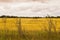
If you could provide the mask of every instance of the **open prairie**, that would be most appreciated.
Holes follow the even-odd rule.
[[[49,26],[50,21],[49,23],[50,19],[52,23],[52,26],[55,26],[57,28],[55,29],[59,31],[60,29],[60,18],[4,18],[0,18],[0,30],[6,30],[4,29],[9,30],[17,30],[18,20],[19,19],[20,19],[21,23],[20,22],[22,29],[22,30],[31,31],[40,30],[38,31],[44,30],[48,30]],[[53,27],[52,28],[53,30]]]
[[[60,18],[0,18],[0,40],[60,40]],[[22,34],[20,35],[20,34]],[[19,36],[20,35],[20,36]],[[22,36],[21,35],[22,35]],[[21,36],[21,37],[20,37]],[[22,36],[23,36],[23,37]],[[22,38],[21,38],[22,37]]]

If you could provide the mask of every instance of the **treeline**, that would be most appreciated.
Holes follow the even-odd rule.
[[[60,16],[55,16],[57,17],[52,16],[40,17],[23,17],[13,16],[9,16],[4,15],[0,16],[0,18],[60,18]]]
[[[18,16],[9,16],[4,15],[0,16],[0,18],[18,18]]]

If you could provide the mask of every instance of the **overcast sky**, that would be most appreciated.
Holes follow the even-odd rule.
[[[48,14],[51,16],[60,16],[60,0],[0,0],[0,15],[6,15],[19,16],[27,16],[31,17],[36,16],[46,16]]]

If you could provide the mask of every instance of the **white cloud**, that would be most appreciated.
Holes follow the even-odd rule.
[[[30,16],[28,17],[37,16],[46,16],[47,14],[56,16],[60,15],[60,3],[59,5],[60,1],[59,0],[57,1],[51,0],[53,1],[50,1],[46,3],[34,2],[27,2],[15,3],[0,3],[0,15],[8,15],[21,16]],[[55,4],[55,2],[56,2],[56,3]]]

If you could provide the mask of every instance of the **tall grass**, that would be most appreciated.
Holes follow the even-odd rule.
[[[60,32],[57,32],[54,24],[53,25],[51,18],[48,23],[50,25],[48,26],[49,28],[47,31],[46,29],[43,31],[22,31],[21,20],[22,19],[18,19],[17,22],[17,26],[18,30],[17,31],[13,31],[12,29],[12,31],[8,30],[5,28],[5,30],[0,30],[0,40],[60,40]],[[3,22],[5,25],[4,25],[6,28],[6,22],[5,18]],[[52,29],[53,26],[54,32],[50,29]],[[43,27],[44,27],[44,26],[43,25]]]
[[[41,31],[43,32],[39,31],[23,31],[24,35],[23,33],[23,37],[20,37],[18,31],[14,31],[4,30],[0,30],[0,40],[55,40],[60,40],[60,31],[59,33],[58,31],[56,36],[55,32],[51,32],[50,38],[48,39],[48,35],[49,37],[48,33],[49,34],[48,31]],[[26,39],[26,38],[27,38],[28,39]]]

